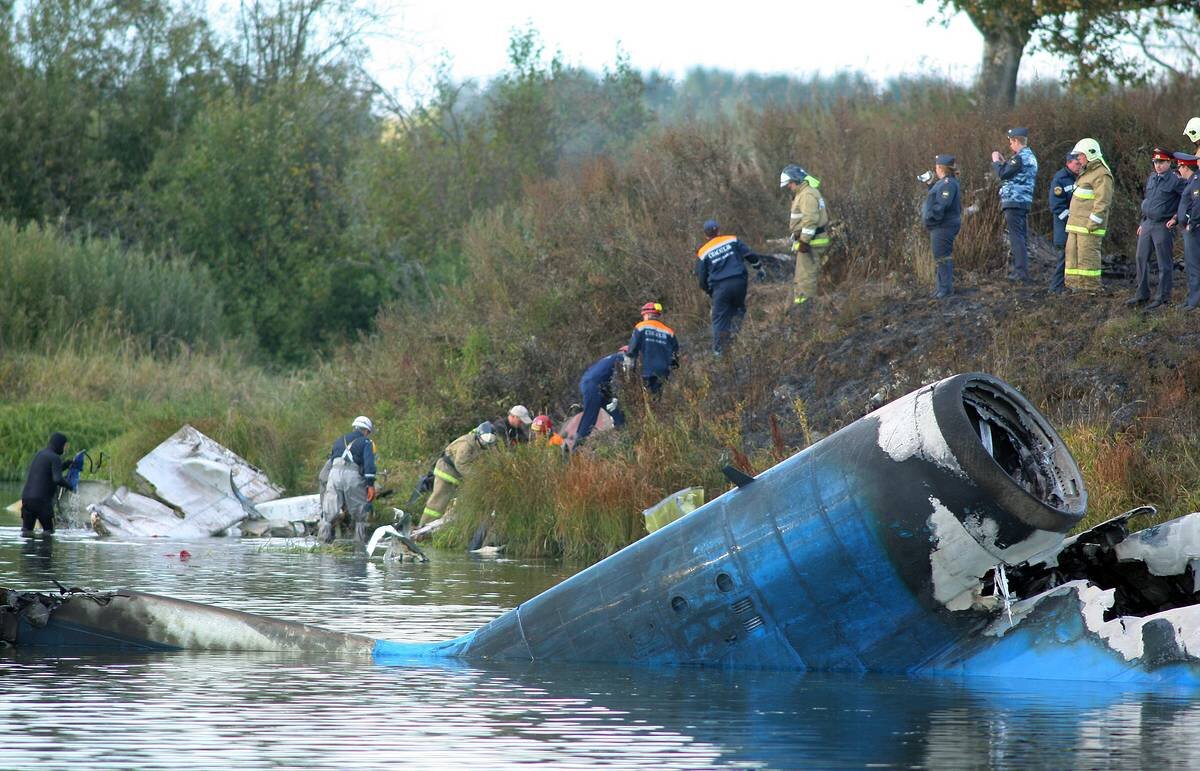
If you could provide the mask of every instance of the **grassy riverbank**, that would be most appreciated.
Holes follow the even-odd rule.
[[[712,497],[726,487],[718,469],[727,462],[757,471],[918,385],[959,371],[986,370],[1012,382],[1059,427],[1085,469],[1094,521],[1146,501],[1173,517],[1200,506],[1200,469],[1190,440],[1200,426],[1200,320],[1176,311],[1151,316],[1126,310],[1121,278],[1114,298],[1064,299],[1003,283],[1005,256],[988,157],[1006,125],[1031,125],[1042,165],[1031,231],[1049,232],[1044,187],[1064,152],[1079,136],[1098,136],[1117,177],[1117,197],[1107,254],[1130,254],[1147,148],[1172,142],[1186,118],[1182,86],[1115,93],[1089,100],[1031,94],[1012,115],[980,115],[964,91],[936,85],[897,100],[868,94],[803,109],[774,108],[646,131],[621,154],[563,163],[546,178],[527,177],[510,201],[477,209],[444,260],[460,280],[440,285],[424,302],[396,302],[376,316],[372,332],[296,369],[270,359],[224,324],[208,325],[205,273],[113,242],[64,236],[51,229],[0,229],[30,290],[12,299],[0,373],[0,476],[17,478],[51,429],[66,430],[75,444],[110,454],[114,481],[127,481],[135,459],[187,421],[234,449],[297,494],[309,491],[325,445],[359,412],[373,416],[388,482],[403,493],[448,440],[519,401],[560,421],[579,398],[575,384],[584,367],[626,340],[642,301],[661,300],[684,345],[683,365],[651,412],[636,386],[621,389],[631,415],[629,429],[603,438],[568,464],[535,448],[490,455],[467,482],[446,543],[462,545],[480,520],[492,517],[514,553],[599,557],[642,535],[640,510],[684,485],[703,485]],[[690,276],[699,223],[713,215],[757,249],[783,232],[787,202],[775,185],[780,165],[798,160],[819,177],[839,229],[827,276],[826,299],[807,317],[787,318],[786,269],[750,289],[751,311],[740,339],[720,361],[708,354],[707,301]],[[966,200],[980,211],[966,220],[956,248],[960,299],[940,306],[927,302],[927,244],[914,216],[922,190],[913,180],[938,151],[958,154]],[[1043,244],[1035,254],[1035,274],[1044,280],[1050,267]],[[157,280],[127,283],[120,277],[146,273]]]

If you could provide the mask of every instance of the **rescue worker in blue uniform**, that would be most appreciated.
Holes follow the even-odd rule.
[[[63,458],[69,440],[63,433],[55,432],[50,435],[47,446],[36,453],[29,467],[21,496],[21,536],[28,537],[33,536],[35,524],[40,523],[44,534],[55,533],[54,516],[54,499],[60,488],[66,488],[70,486],[62,473],[71,462]]]
[[[947,154],[935,155],[935,168],[936,180],[928,179],[929,189],[922,208],[923,225],[930,233],[932,251],[936,269],[936,290],[934,297],[941,300],[953,294],[953,244],[961,226],[961,198],[959,185],[956,176],[955,157]]]
[[[695,271],[700,287],[712,299],[711,320],[714,352],[720,355],[726,342],[736,335],[745,316],[748,272],[744,262],[755,269],[757,278],[762,281],[766,276],[760,256],[754,253],[734,235],[721,234],[719,223],[711,219],[704,223],[703,230],[709,240],[698,249]]]
[[[1083,166],[1077,155],[1069,153],[1064,162],[1064,167],[1059,169],[1052,180],[1048,196],[1048,202],[1053,218],[1053,245],[1057,259],[1057,263],[1049,287],[1052,292],[1060,294],[1065,292],[1065,249],[1067,241],[1066,223],[1069,215],[1071,199],[1076,186],[1076,181]]]
[[[606,409],[613,419],[614,426],[618,427],[624,424],[624,417],[614,396],[612,382],[617,366],[621,365],[630,347],[622,345],[617,352],[604,356],[587,368],[580,379],[579,386],[582,399],[582,415],[576,431],[575,447],[579,445],[593,430],[601,409]]]
[[[1185,183],[1171,227],[1178,229],[1184,244],[1184,253],[1188,290],[1184,310],[1191,311],[1200,306],[1200,177],[1197,173],[1198,155],[1176,152],[1173,156],[1178,166],[1179,174]]]
[[[636,325],[630,340],[624,362],[626,369],[632,369],[638,358],[641,357],[641,374],[645,387],[655,396],[660,394],[663,382],[669,377],[670,370],[678,366],[678,343],[674,331],[660,320],[663,310],[662,304],[655,302],[648,302],[641,307],[642,320]]]
[[[323,475],[328,481],[321,498],[321,519],[317,535],[324,543],[332,543],[336,533],[336,524],[343,510],[349,515],[355,526],[355,541],[366,543],[366,526],[375,496],[375,446],[369,436],[373,431],[373,422],[367,416],[358,416],[352,423],[353,431],[339,437],[333,442]]]
[[[1137,230],[1138,236],[1136,254],[1137,275],[1134,295],[1125,304],[1137,306],[1150,300],[1149,271],[1151,250],[1156,253],[1159,273],[1158,294],[1146,308],[1153,309],[1169,305],[1172,289],[1174,229],[1167,224],[1175,218],[1185,181],[1171,169],[1172,153],[1157,147],[1152,150],[1152,169],[1145,186],[1145,196],[1141,204],[1141,220]]]
[[[993,170],[1002,182],[999,193],[1001,206],[1005,216],[1012,262],[1008,279],[1012,281],[1029,282],[1027,250],[1027,216],[1031,207],[1038,165],[1036,157],[1028,145],[1028,128],[1016,127],[1008,130],[1007,134],[1012,156],[1006,160],[997,150],[992,153]]]

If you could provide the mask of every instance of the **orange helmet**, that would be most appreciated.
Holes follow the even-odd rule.
[[[553,425],[551,419],[546,415],[539,415],[533,419],[531,426],[531,430],[536,433],[550,434],[553,430]]]
[[[661,315],[663,311],[663,306],[657,302],[647,302],[641,307],[640,312],[643,314],[652,314]]]

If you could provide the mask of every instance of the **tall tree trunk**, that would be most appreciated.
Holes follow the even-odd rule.
[[[988,107],[1008,109],[1015,105],[1018,71],[1025,46],[1031,37],[1028,30],[1013,26],[981,30],[984,38],[984,48],[978,83],[978,87],[983,104]]]

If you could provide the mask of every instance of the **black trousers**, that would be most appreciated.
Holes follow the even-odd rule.
[[[713,348],[717,353],[721,352],[725,344],[739,329],[746,312],[747,277],[743,275],[720,280],[712,286],[712,304],[711,317]]]
[[[23,499],[21,515],[22,519],[22,529],[26,531],[33,531],[35,522],[40,523],[45,533],[53,533],[55,529],[54,525],[53,500],[34,499],[28,500]]]

